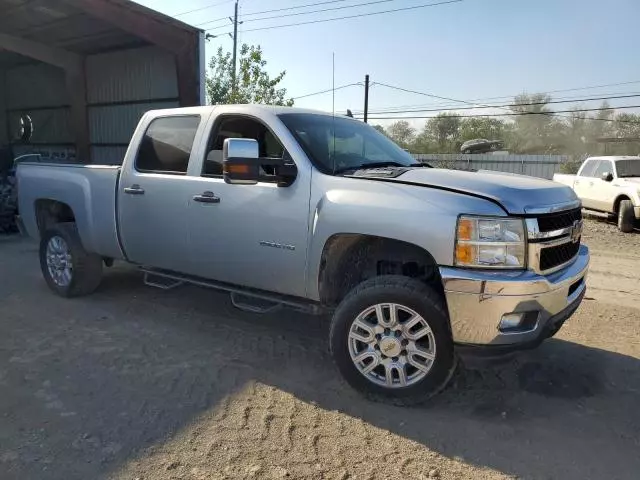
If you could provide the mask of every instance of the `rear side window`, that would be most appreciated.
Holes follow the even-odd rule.
[[[584,166],[580,173],[580,176],[585,177],[592,177],[596,168],[598,161],[596,160],[589,160]]]
[[[189,160],[194,140],[200,121],[200,116],[194,115],[192,116],[176,116],[155,118],[150,124],[141,142],[135,164],[135,169],[142,172],[186,174]]]

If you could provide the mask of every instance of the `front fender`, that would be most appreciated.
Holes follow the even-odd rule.
[[[456,193],[417,186],[402,185],[361,179],[315,175],[322,178],[313,182],[312,201],[310,207],[310,231],[308,251],[307,290],[309,298],[319,300],[319,276],[324,248],[331,237],[340,234],[356,234],[387,238],[412,244],[425,250],[432,256],[438,265],[452,265],[457,215],[464,213],[505,216],[504,211],[489,201]]]

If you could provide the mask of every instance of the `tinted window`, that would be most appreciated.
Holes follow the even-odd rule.
[[[613,173],[613,167],[611,162],[606,160],[601,160],[592,175],[594,177],[600,178],[601,177],[603,173]]]
[[[137,170],[145,172],[179,173],[183,174],[187,172],[188,163],[195,136],[200,120],[200,116],[173,116],[157,118],[151,122],[141,142],[135,165]]]
[[[254,119],[246,117],[237,117],[227,116],[222,119],[214,129],[211,134],[208,146],[202,174],[205,176],[222,176],[222,153],[224,141],[228,138],[246,138],[255,139],[259,145],[259,155],[263,158],[282,158],[284,154],[284,148],[279,141],[264,124]]]
[[[619,178],[632,177],[640,177],[640,160],[620,160],[616,162],[617,173]]]
[[[595,160],[589,160],[584,166],[580,173],[580,176],[588,177],[593,176],[593,173],[599,161]]]

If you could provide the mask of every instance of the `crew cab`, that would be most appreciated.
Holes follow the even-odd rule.
[[[633,232],[637,222],[640,218],[640,157],[632,156],[604,156],[586,158],[576,175],[554,174],[553,180],[571,187],[582,201],[583,207],[592,213],[617,218],[618,227],[623,232]]]
[[[486,353],[494,355],[535,346],[555,333],[578,307],[585,293],[589,251],[580,241],[582,225],[580,202],[570,188],[548,181],[523,176],[435,169],[419,162],[369,125],[348,117],[285,107],[230,105],[152,111],[143,115],[120,167],[101,165],[52,165],[22,162],[18,168],[19,207],[24,231],[40,241],[40,262],[44,279],[55,293],[67,297],[89,294],[99,286],[104,268],[119,259],[139,266],[148,284],[168,289],[186,282],[228,291],[236,307],[261,313],[284,305],[308,312],[332,312],[329,347],[340,372],[350,385],[369,396],[404,404],[419,402],[442,389],[453,375],[459,353]]]

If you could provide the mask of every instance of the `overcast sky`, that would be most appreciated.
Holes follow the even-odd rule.
[[[557,97],[598,96],[608,94],[640,92],[640,73],[638,27],[640,19],[640,0],[467,0],[456,3],[343,20],[250,32],[249,29],[361,14],[434,3],[440,0],[265,0],[240,0],[240,42],[261,45],[271,74],[287,70],[284,85],[291,97],[332,88],[332,54],[335,53],[335,86],[364,81],[365,74],[370,74],[371,80],[440,96],[465,100],[512,95],[523,91],[541,92],[624,82],[638,83],[553,94]],[[233,14],[233,0],[139,0],[142,4],[171,15],[211,5],[215,6],[176,18],[196,26],[209,21]],[[370,89],[370,112],[383,108],[451,103],[375,85]],[[335,92],[335,111],[363,109],[363,86],[353,86]],[[232,40],[227,36],[229,20],[223,20],[199,27],[221,35],[207,43],[207,58],[220,46],[231,50]],[[333,95],[327,94],[298,99],[295,105],[331,111]],[[610,101],[612,106],[640,104],[639,98]],[[283,16],[327,8],[342,9],[305,15]],[[278,12],[255,15],[250,13],[283,8]],[[368,2],[376,3],[354,8],[341,8]],[[258,21],[254,19],[268,16],[277,18]],[[323,2],[313,7],[293,8]]]

